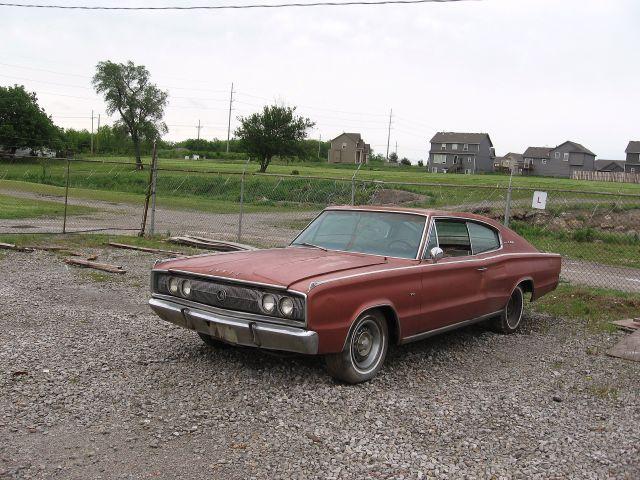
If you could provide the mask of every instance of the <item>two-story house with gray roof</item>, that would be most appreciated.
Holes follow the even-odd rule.
[[[590,171],[595,171],[595,154],[582,145],[571,141],[567,141],[553,148],[545,147],[529,147],[524,154],[525,162],[528,158],[531,161],[532,173],[534,175],[560,177],[571,177],[573,170]]]
[[[366,144],[359,133],[342,133],[332,140],[331,139],[330,148],[328,152],[328,163],[348,163],[357,164],[369,162],[370,149],[370,145]]]
[[[626,155],[625,170],[626,173],[640,173],[640,141],[630,141],[625,151]]]
[[[427,166],[428,171],[434,173],[463,173],[470,174],[492,172],[494,167],[495,151],[491,140],[488,134],[480,133],[437,132],[431,140],[431,144]]]

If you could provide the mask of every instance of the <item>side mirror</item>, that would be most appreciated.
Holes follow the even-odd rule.
[[[436,263],[441,259],[444,257],[444,253],[442,249],[438,247],[433,247],[430,251],[430,258],[432,259],[434,263]]]

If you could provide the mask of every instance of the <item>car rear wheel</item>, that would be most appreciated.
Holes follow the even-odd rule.
[[[509,299],[500,316],[495,319],[493,323],[494,329],[500,333],[509,334],[516,332],[521,323],[524,307],[524,293],[521,286],[517,286],[513,291]]]
[[[207,334],[199,332],[197,332],[199,336],[206,345],[213,348],[228,348],[229,346],[228,344],[217,339]]]
[[[377,311],[370,311],[363,314],[358,318],[352,327],[348,337],[343,351],[335,354],[325,355],[325,361],[328,373],[336,379],[353,384],[364,382],[374,377],[381,368],[387,353],[389,337],[387,323],[381,312]]]

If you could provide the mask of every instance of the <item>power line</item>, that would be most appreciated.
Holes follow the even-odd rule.
[[[365,6],[388,5],[423,4],[428,3],[447,3],[467,1],[472,0],[375,0],[369,1],[355,0],[345,2],[327,1],[307,3],[252,4],[242,5],[210,5],[188,6],[160,6],[156,7],[148,6],[135,7],[70,5],[40,4],[0,3],[0,6],[26,8],[49,9],[80,10],[125,11],[165,11],[174,10],[174,11],[205,10],[268,9],[298,7],[302,8],[307,7],[322,7]]]

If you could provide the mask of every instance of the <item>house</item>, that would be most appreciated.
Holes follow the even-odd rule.
[[[601,172],[625,172],[625,160],[617,160],[597,159],[595,162],[595,167],[596,171]]]
[[[625,151],[626,155],[625,170],[626,173],[640,173],[640,141],[630,141]]]
[[[567,141],[553,148],[545,147],[530,147],[524,152],[524,161],[530,160],[531,173],[535,175],[561,177],[571,177],[573,170],[586,171],[595,171],[595,159],[596,155],[581,144],[571,141]]]
[[[491,139],[487,133],[473,133],[437,132],[430,141],[431,146],[427,166],[428,171],[435,173],[463,173],[470,174],[492,172],[494,167],[495,151]]]
[[[530,161],[525,161],[524,154],[510,152],[502,157],[496,157],[494,164],[494,171],[510,174],[513,168],[513,174],[526,175],[530,173]]]
[[[22,148],[17,148],[13,155],[18,158],[21,157],[33,157],[56,158],[56,151],[46,147],[33,148],[27,147]]]
[[[328,163],[354,163],[352,164],[368,163],[370,152],[370,145],[364,142],[364,141],[359,133],[342,133],[332,140],[330,146],[328,153]]]

